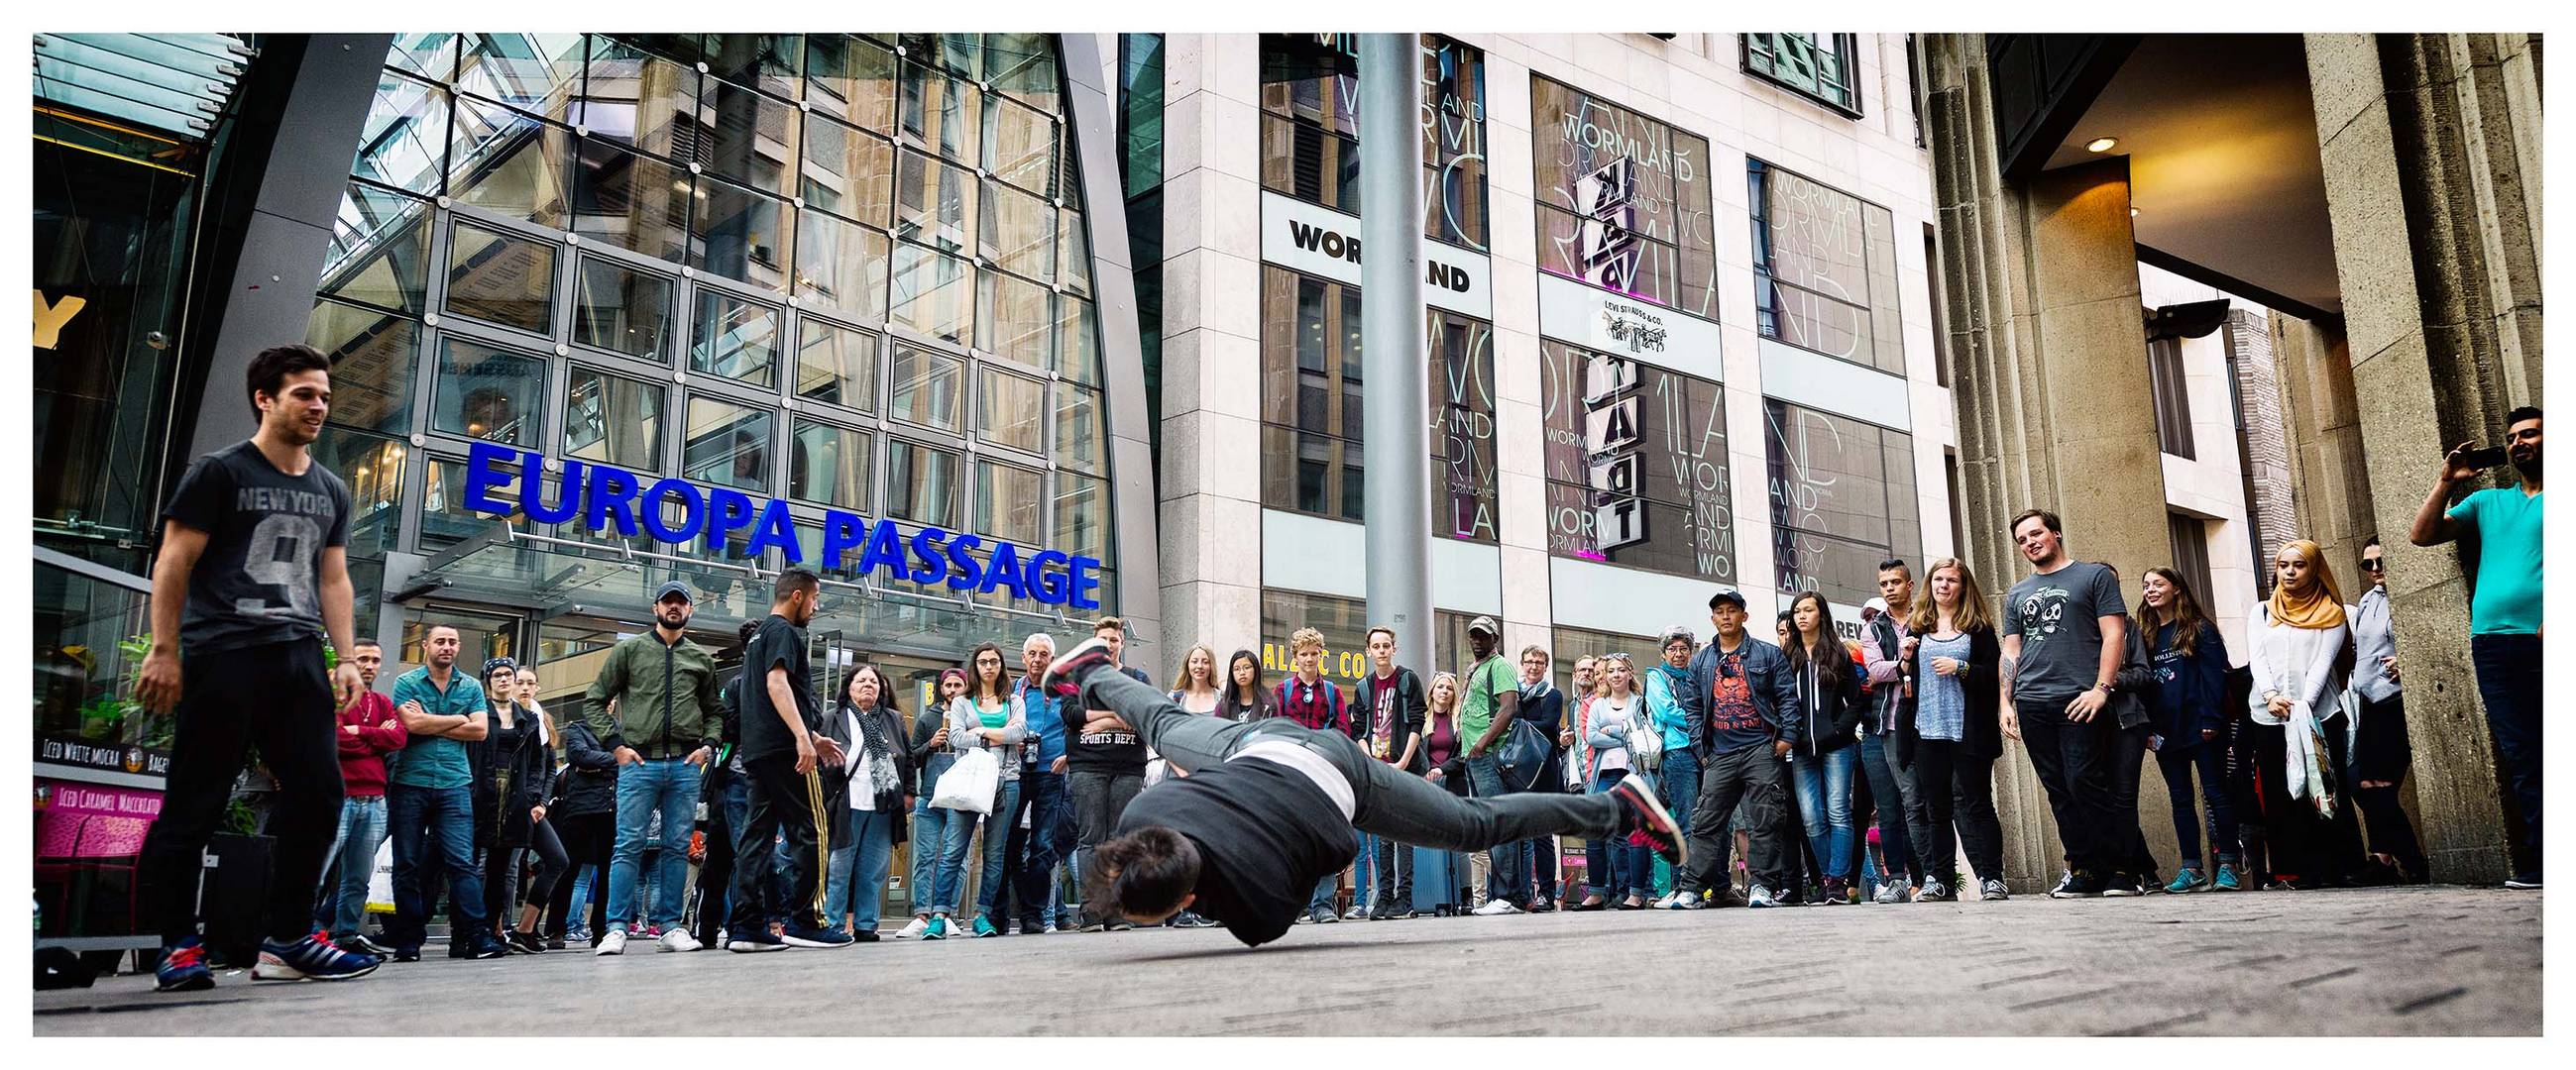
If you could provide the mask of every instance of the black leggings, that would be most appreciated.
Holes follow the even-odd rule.
[[[533,852],[537,860],[528,870],[528,892],[520,901],[521,906],[541,906],[547,903],[561,876],[569,869],[569,857],[550,821],[528,822],[523,812],[518,823],[526,827],[506,830],[486,858],[484,892],[486,917],[497,929],[505,931],[516,927],[516,919],[505,912],[517,885],[516,872],[527,852]]]
[[[544,927],[547,937],[560,939],[567,933],[572,893],[577,881],[569,878],[585,866],[597,867],[588,904],[589,931],[596,935],[606,932],[607,876],[615,840],[614,814],[603,812],[565,816],[549,816],[547,824],[556,828],[571,864],[555,882],[548,900]]]
[[[1929,878],[1949,883],[1956,866],[1957,846],[1964,844],[1973,879],[2002,879],[2002,833],[1993,801],[1992,758],[1973,755],[1959,741],[1926,739],[1917,741],[1910,773],[1916,778],[1924,823],[1909,830],[1909,839]]]

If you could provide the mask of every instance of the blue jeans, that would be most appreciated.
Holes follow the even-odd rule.
[[[2193,772],[2198,769],[2200,800],[2206,805],[2208,837],[2217,864],[2232,865],[2236,862],[2237,824],[2227,792],[2222,743],[2208,740],[2182,751],[2156,751],[2158,764],[2167,785],[2182,867],[2201,871],[2200,823],[2194,816],[2199,807],[2193,799]]]
[[[1378,890],[1383,878],[1379,872],[1377,847],[1380,837],[1360,832],[1356,837],[1359,847],[1352,866],[1353,907],[1363,909],[1376,902]]]
[[[1595,837],[1586,842],[1586,864],[1592,894],[1615,900],[1631,895],[1651,896],[1653,884],[1653,855],[1652,850],[1629,843],[1624,828],[1606,837]],[[1604,794],[1630,774],[1625,770],[1608,770],[1597,773],[1587,790],[1587,794]]]
[[[609,875],[608,926],[618,932],[631,928],[638,909],[636,888],[652,815],[658,810],[662,818],[654,897],[649,913],[650,924],[666,931],[679,925],[683,912],[689,838],[700,792],[700,769],[680,758],[643,761],[623,767],[616,784],[616,834]]]
[[[1698,754],[1689,747],[1669,748],[1663,753],[1657,773],[1661,798],[1668,810],[1686,831],[1694,820],[1703,776],[1703,768]],[[1730,834],[1726,839],[1726,854],[1731,856],[1732,838]],[[1721,873],[1728,872],[1723,864],[1715,870]],[[1680,876],[1676,873],[1674,883],[1677,888]]]
[[[1065,775],[1025,769],[1020,779],[1022,798],[1028,809],[1029,829],[1023,839],[1023,853],[1018,862],[1014,892],[1021,921],[1051,921],[1046,907],[1053,892],[1053,876],[1064,855],[1063,847],[1070,840],[1061,830],[1070,820]]]
[[[428,788],[391,783],[387,796],[387,813],[394,849],[395,915],[385,934],[397,949],[417,950],[426,938],[426,918],[419,870],[426,853],[436,851],[448,877],[451,907],[472,931],[482,931],[484,921],[481,870],[474,857],[473,809],[471,787]]]
[[[1525,841],[1516,839],[1494,844],[1488,849],[1489,865],[1487,894],[1489,899],[1504,899],[1516,905],[1529,903],[1528,867],[1525,857]],[[1473,798],[1496,799],[1508,794],[1501,779],[1498,759],[1490,753],[1468,758],[1468,768]]]
[[[388,835],[386,798],[380,796],[366,797],[350,796],[343,799],[338,830],[334,840],[335,860],[325,862],[322,872],[322,897],[316,913],[316,924],[336,940],[358,935],[364,916],[369,885],[377,852]]]
[[[826,928],[837,928],[846,914],[854,919],[854,931],[873,931],[877,930],[885,882],[890,872],[894,815],[864,811],[851,812],[851,842],[832,846],[822,919]]]
[[[1858,765],[1857,747],[1846,746],[1814,759],[1793,750],[1791,769],[1794,790],[1811,848],[1821,871],[1819,877],[1848,879],[1855,831],[1851,809],[1853,777]]]
[[[1896,751],[1881,733],[1867,733],[1860,740],[1859,765],[1869,787],[1887,873],[1880,880],[1886,884],[1910,875],[1917,885],[1921,880],[1921,868],[1911,849],[1908,824],[1911,808],[1917,804],[1909,796],[1912,780],[1896,767]]]
[[[2523,851],[2529,863],[2515,865],[2515,876],[2536,877],[2542,873],[2542,645],[2539,635],[2472,634],[2471,643],[2472,660],[2487,721],[2499,753],[2504,783],[2524,826]]]
[[[1002,898],[1003,875],[1012,819],[1017,810],[1020,787],[1018,780],[1004,780],[999,783],[999,791],[992,815],[969,823],[982,825],[984,838],[976,903],[977,916],[991,917]]]
[[[953,810],[929,806],[930,795],[925,793],[917,797],[909,838],[911,853],[912,906],[915,915],[954,914],[959,893],[957,872],[945,863],[952,825],[972,825],[959,818],[972,816]]]

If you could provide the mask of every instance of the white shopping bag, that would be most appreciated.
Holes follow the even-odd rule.
[[[962,754],[936,782],[932,806],[989,815],[998,790],[998,761],[988,749],[976,749]]]

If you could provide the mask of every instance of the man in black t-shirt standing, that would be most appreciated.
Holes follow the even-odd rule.
[[[1125,809],[1142,789],[1147,758],[1145,745],[1135,728],[1110,709],[1066,703],[1068,784],[1078,836],[1074,861],[1077,880],[1092,865],[1091,850],[1112,835]],[[1145,672],[1119,664],[1125,638],[1123,620],[1108,616],[1096,623],[1094,641],[1103,644],[1112,668],[1141,684],[1151,684]],[[1120,917],[1083,911],[1083,932],[1132,927]]]
[[[143,902],[161,926],[163,956],[156,970],[159,991],[203,991],[214,984],[197,931],[196,902],[203,850],[224,814],[231,789],[254,743],[278,785],[268,831],[276,846],[254,979],[342,979],[365,975],[380,965],[377,956],[340,950],[311,936],[311,894],[336,834],[344,790],[337,758],[336,712],[363,688],[357,666],[346,657],[326,671],[323,638],[337,651],[353,652],[352,587],[345,563],[351,495],[343,482],[308,454],[331,410],[330,360],[307,345],[266,349],[250,361],[246,387],[260,424],[252,439],[196,460],[166,506],[150,601],[151,646],[141,665],[136,697],[148,711],[177,710],[171,764],[161,811],[142,848]]]
[[[741,750],[750,799],[743,826],[735,832],[736,857],[729,906],[727,950],[748,953],[797,947],[834,948],[854,942],[850,934],[821,925],[819,877],[827,864],[829,845],[820,839],[825,818],[817,765],[843,765],[839,747],[818,735],[822,712],[812,687],[805,629],[815,614],[820,584],[814,573],[796,567],[777,579],[770,615],[760,623],[746,648],[739,691]],[[773,866],[782,871],[790,890],[788,902],[774,903]],[[783,936],[769,933],[766,919],[782,912],[786,918]],[[774,842],[784,832],[785,855],[777,858]]]

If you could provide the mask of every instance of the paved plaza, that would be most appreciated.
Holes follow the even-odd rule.
[[[109,977],[92,989],[36,993],[38,1035],[343,1034],[352,1026],[397,1035],[582,1032],[644,1008],[689,1006],[691,1031],[756,1034],[923,1033],[922,1019],[879,1012],[941,993],[937,1032],[1013,1035],[1740,1034],[1803,1035],[2531,1035],[2541,1030],[2541,896],[2529,892],[2435,887],[2055,902],[2031,897],[1996,903],[1450,918],[1298,927],[1275,945],[1248,951],[1219,929],[884,943],[756,956],[654,953],[646,943],[621,959],[563,952],[489,963],[431,958],[342,985],[258,983],[227,973],[213,992],[157,996],[148,977]],[[1476,993],[1533,993],[1532,977],[1561,977],[1557,996],[1491,1000]],[[508,991],[513,1014],[491,1014],[493,992]],[[1074,992],[1098,1013],[1070,1016]],[[651,1030],[649,1020],[620,1020],[625,1032]]]

